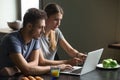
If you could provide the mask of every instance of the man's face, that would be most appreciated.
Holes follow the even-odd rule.
[[[30,33],[32,37],[32,38],[37,39],[40,37],[41,33],[42,33],[46,32],[44,31],[45,23],[45,19],[42,19],[38,20],[34,26],[32,28],[30,32]]]

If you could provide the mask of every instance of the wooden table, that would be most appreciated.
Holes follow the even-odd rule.
[[[77,76],[67,75],[60,74],[60,77],[57,79],[55,80],[120,80],[120,69],[110,70],[98,69],[97,67],[97,69],[93,71],[81,76]],[[0,77],[0,80],[20,80],[20,77],[22,76],[15,76],[11,77]],[[39,75],[43,78],[45,79],[43,80],[51,80],[51,76],[48,74],[44,74],[46,75]]]

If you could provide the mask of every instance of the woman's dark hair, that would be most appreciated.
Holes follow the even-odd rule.
[[[44,8],[44,9],[47,14],[48,19],[50,16],[55,14],[58,13],[64,14],[63,10],[58,4],[54,3],[51,3],[47,4]]]
[[[30,23],[34,25],[39,19],[46,19],[47,17],[46,12],[45,11],[34,8],[29,8],[31,9],[28,9],[24,16],[23,21],[23,27],[24,27],[28,24],[26,23]]]

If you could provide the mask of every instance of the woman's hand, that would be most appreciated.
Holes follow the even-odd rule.
[[[84,62],[87,56],[86,54],[81,53],[77,53],[76,56],[78,58],[83,62]]]
[[[76,66],[83,63],[83,60],[80,59],[75,57],[76,58],[73,58],[67,61],[67,64],[69,64],[73,66]]]

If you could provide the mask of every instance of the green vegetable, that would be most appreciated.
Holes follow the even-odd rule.
[[[111,61],[111,67],[116,67],[118,64],[116,60],[112,60],[114,61]]]
[[[110,66],[110,61],[108,60],[103,60],[103,67],[105,68],[109,68]]]
[[[110,59],[104,59],[102,62],[104,68],[115,68],[118,64],[116,60]]]

